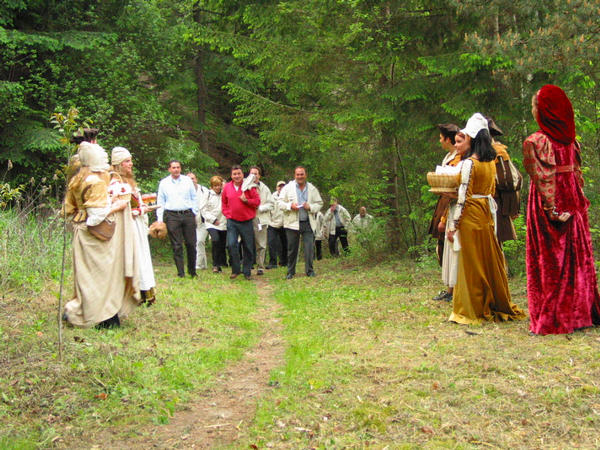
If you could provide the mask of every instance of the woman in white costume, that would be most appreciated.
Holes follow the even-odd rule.
[[[148,239],[147,213],[148,209],[143,201],[141,193],[134,178],[132,157],[129,151],[123,147],[114,147],[111,153],[111,161],[112,167],[109,194],[114,198],[120,198],[129,202],[131,207],[131,215],[133,223],[132,234],[137,250],[139,261],[139,284],[142,300],[149,306],[155,302],[155,288],[156,284]]]

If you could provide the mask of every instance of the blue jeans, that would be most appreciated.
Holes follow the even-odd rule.
[[[254,257],[255,246],[254,239],[253,220],[243,221],[238,221],[227,218],[227,245],[230,253],[232,272],[234,274],[238,274],[242,272],[245,276],[250,276]],[[238,237],[241,237],[241,241],[243,254],[243,261],[240,261],[240,248],[238,244]],[[244,270],[241,270],[240,264],[241,262]]]

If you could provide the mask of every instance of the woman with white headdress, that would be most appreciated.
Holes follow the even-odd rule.
[[[148,237],[147,215],[148,209],[142,198],[141,192],[137,185],[133,172],[133,166],[132,155],[125,147],[116,147],[112,149],[111,156],[112,171],[110,172],[111,178],[109,186],[109,193],[112,198],[119,198],[129,202],[131,209],[131,237],[137,248],[137,252],[140,283],[139,287],[142,299],[149,306],[155,302],[155,280]]]
[[[456,208],[447,228],[447,236],[449,241],[460,247],[457,280],[453,297],[453,312],[448,320],[464,324],[475,324],[484,321],[500,321],[525,319],[525,315],[511,300],[505,267],[504,257],[495,233],[495,215],[496,205],[493,198],[495,183],[496,170],[494,161],[496,154],[492,146],[487,121],[480,113],[476,113],[468,120],[466,127],[455,137],[457,148],[463,145],[468,146],[461,169],[461,177]]]
[[[82,141],[79,147],[79,159],[82,167],[69,183],[64,205],[65,215],[71,219],[74,233],[72,246],[73,258],[74,298],[66,303],[63,318],[74,326],[86,328],[96,325],[100,327],[120,326],[120,319],[128,315],[138,302],[139,292],[136,292],[137,275],[132,264],[127,264],[126,256],[125,235],[127,231],[127,225],[123,218],[124,210],[128,208],[128,203],[122,200],[111,201],[108,194],[109,175],[108,156],[100,145]],[[95,231],[100,227],[107,224],[113,227],[112,235],[105,230]]]

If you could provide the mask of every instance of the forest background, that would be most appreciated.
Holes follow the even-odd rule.
[[[289,180],[295,164],[305,165],[313,182],[327,198],[335,196],[354,214],[363,204],[387,226],[386,252],[391,249],[422,254],[433,247],[425,234],[436,197],[428,191],[425,176],[443,157],[435,124],[451,121],[461,125],[476,111],[492,116],[505,133],[502,139],[521,171],[521,143],[537,126],[530,113],[530,98],[543,84],[554,83],[566,90],[575,108],[578,137],[583,145],[587,197],[592,201],[591,218],[596,249],[599,242],[597,221],[600,123],[598,104],[599,1],[513,0],[380,1],[348,0],[231,1],[227,0],[144,0],[66,1],[8,0],[0,2],[0,168],[0,200],[7,209],[15,206],[15,196],[35,198],[36,202],[56,206],[63,196],[65,149],[48,117],[55,111],[65,112],[72,106],[101,130],[99,141],[103,147],[124,146],[132,151],[138,181],[145,192],[154,192],[169,160],[176,157],[204,183],[216,172],[227,177],[231,163],[259,164],[270,188],[280,179]],[[523,258],[524,220],[517,220],[521,240],[506,247],[509,259]]]

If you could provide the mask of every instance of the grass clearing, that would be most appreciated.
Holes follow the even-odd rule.
[[[589,329],[566,336],[529,336],[527,321],[466,327],[446,322],[452,305],[429,300],[440,289],[439,272],[431,261],[398,260],[371,267],[356,266],[351,258],[316,262],[317,278],[284,279],[285,269],[268,270],[260,284],[266,283],[271,298],[278,303],[286,349],[284,364],[272,371],[265,383],[270,386],[237,435],[230,448],[332,448],[372,446],[378,448],[598,448],[600,419],[600,329]],[[0,330],[3,346],[0,359],[0,448],[76,447],[84,441],[101,446],[106,432],[114,433],[122,442],[134,437],[137,444],[160,429],[179,410],[188,408],[216,380],[259,340],[268,318],[257,316],[257,284],[202,271],[198,280],[176,279],[171,261],[158,265],[159,297],[156,306],[137,309],[121,330],[66,330],[65,361],[56,361],[55,299],[48,298],[24,299],[6,298],[1,303]],[[513,279],[510,284],[514,302],[526,309],[525,280]]]
[[[125,321],[120,329],[106,330],[65,328],[64,362],[58,362],[56,352],[57,331],[55,320],[56,300],[50,296],[38,298],[6,298],[1,302],[0,329],[2,348],[0,360],[0,448],[27,448],[52,446],[79,447],[81,435],[102,442],[102,435],[108,428],[143,434],[144,428],[167,423],[174,412],[183,407],[194,392],[206,387],[226,365],[239,358],[256,341],[260,328],[253,315],[256,308],[255,284],[244,282],[231,283],[228,278],[202,272],[197,280],[176,278],[173,263],[158,265],[158,301],[153,307],[140,307]]]
[[[250,445],[284,448],[331,448],[368,446],[398,448],[597,448],[600,444],[596,430],[600,424],[599,376],[600,330],[590,329],[567,336],[528,336],[528,321],[465,327],[445,322],[451,310],[451,304],[429,300],[441,286],[436,266],[403,261],[385,263],[373,268],[353,267],[343,260],[319,262],[315,279],[297,278],[289,282],[269,274],[276,299],[284,305],[285,338],[288,342],[286,365],[271,375],[279,387],[264,398],[258,408],[255,422],[241,442],[236,442],[234,448]],[[517,304],[526,308],[524,279],[511,280],[511,291]]]

